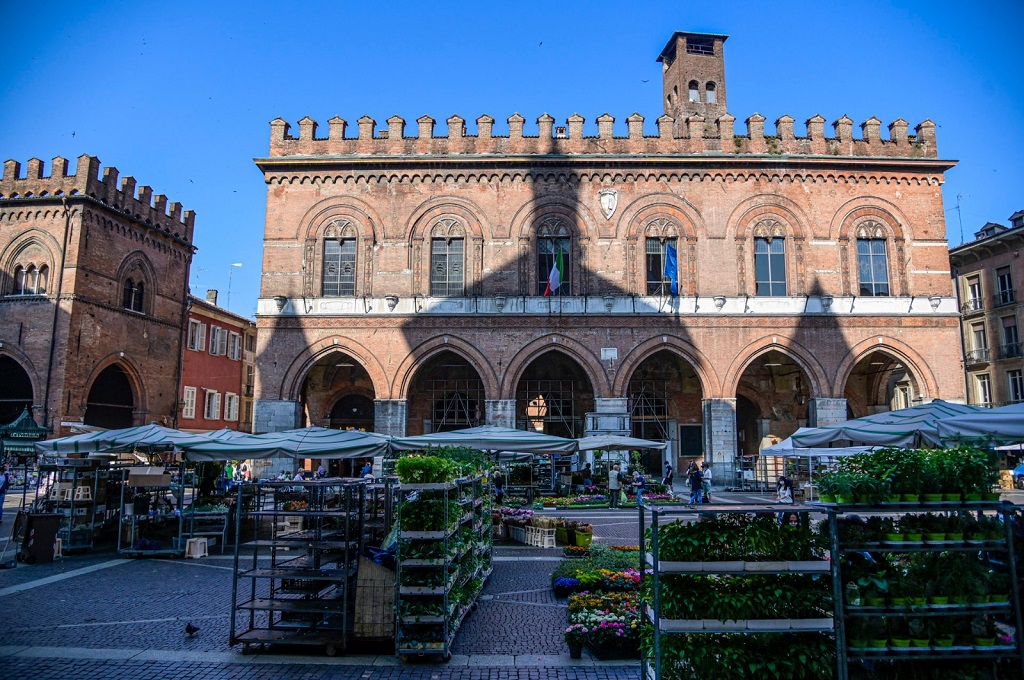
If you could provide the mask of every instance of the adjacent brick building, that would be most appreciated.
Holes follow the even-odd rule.
[[[774,134],[766,134],[764,115],[751,114],[740,132],[726,102],[724,36],[676,32],[659,57],[664,72],[664,114],[652,123],[636,112],[626,118],[626,136],[615,136],[613,116],[601,114],[586,135],[584,117],[574,114],[562,126],[545,113],[531,126],[516,112],[500,134],[491,116],[477,117],[475,135],[458,115],[447,118],[447,134],[438,134],[434,118],[421,116],[411,135],[401,117],[390,117],[384,130],[364,115],[351,136],[345,119],[330,118],[325,136],[309,116],[298,121],[297,135],[285,120],[272,121],[269,155],[256,161],[268,185],[262,291],[258,309],[257,432],[314,425],[364,428],[400,435],[489,423],[577,436],[592,432],[619,432],[669,440],[671,456],[711,458],[725,481],[768,434],[787,435],[803,424],[823,424],[934,398],[963,401],[956,297],[952,296],[941,189],[945,172],[956,164],[938,157],[934,122],[892,121],[883,140],[877,117],[859,124],[841,115],[826,137],[826,118],[812,115],[800,137],[790,115],[777,117]],[[563,283],[551,296],[544,295],[553,267]],[[677,274],[665,276],[674,253]]]
[[[974,240],[951,249],[950,255],[957,292],[961,301],[965,375],[969,403],[982,406],[998,406],[1024,401],[1024,362],[1019,329],[1024,322],[1024,300],[1016,291],[1024,279],[1024,259],[1020,256],[1024,246],[1024,211],[1018,211],[1009,217],[1010,227],[990,222],[976,233]]]
[[[243,431],[251,431],[253,406],[252,402],[255,366],[255,325],[253,321],[217,306],[218,290],[209,290],[205,300],[190,295],[185,339],[180,401],[180,430],[205,431],[227,428]]]
[[[174,427],[181,360],[181,330],[185,319],[188,272],[193,252],[194,213],[143,186],[109,166],[99,176],[99,159],[86,155],[78,158],[75,173],[69,174],[67,160],[56,157],[47,176],[39,159],[29,159],[24,176],[18,161],[5,161],[0,186],[0,423],[12,420],[28,405],[38,423],[53,428],[54,436],[67,435],[73,422],[112,428],[156,422]]]

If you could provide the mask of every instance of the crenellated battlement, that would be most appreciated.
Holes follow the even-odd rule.
[[[140,221],[188,242],[192,241],[195,217],[194,210],[183,210],[179,202],[169,202],[163,194],[154,194],[150,186],[136,184],[135,178],[126,176],[119,179],[119,172],[115,166],[107,166],[100,177],[100,162],[98,158],[83,153],[77,160],[76,172],[68,173],[68,160],[61,157],[53,157],[50,175],[44,175],[43,161],[35,158],[27,160],[25,176],[21,176],[21,164],[14,160],[5,160],[0,178],[0,200],[88,196],[130,215]]]
[[[347,136],[348,121],[336,116],[328,121],[328,137],[317,137],[318,123],[308,116],[298,121],[298,136],[293,135],[291,125],[280,117],[271,122],[270,156],[323,155],[413,156],[418,155],[535,155],[719,154],[819,155],[902,158],[937,158],[935,124],[928,119],[915,126],[915,134],[908,134],[909,123],[899,118],[888,125],[888,138],[882,139],[880,119],[872,117],[860,124],[860,137],[854,137],[854,121],[845,115],[833,122],[834,136],[825,136],[826,119],[818,114],[806,120],[806,136],[796,137],[793,118],[785,114],[775,121],[776,135],[765,135],[765,117],[755,113],[746,119],[746,135],[736,134],[736,119],[728,113],[710,122],[699,116],[690,116],[678,126],[673,116],[663,115],[656,120],[657,134],[651,137],[644,134],[644,117],[636,112],[627,118],[627,136],[613,136],[614,118],[606,113],[597,118],[597,136],[584,135],[584,118],[577,113],[567,118],[565,126],[555,126],[555,118],[545,113],[537,119],[537,134],[529,137],[525,131],[526,118],[517,113],[508,118],[508,136],[494,135],[495,119],[485,114],[476,119],[477,135],[466,134],[466,120],[456,115],[447,119],[448,135],[435,137],[436,120],[425,115],[417,119],[416,136],[406,136],[406,121],[397,115],[387,119],[385,128],[378,130],[376,121],[366,115],[356,120],[357,136]],[[686,134],[676,135],[677,127]]]

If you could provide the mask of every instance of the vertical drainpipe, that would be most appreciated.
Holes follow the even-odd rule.
[[[178,424],[180,407],[179,407],[182,388],[182,379],[183,361],[188,330],[188,311],[190,307],[189,292],[189,280],[192,257],[195,251],[194,246],[190,246],[190,251],[187,258],[183,283],[181,315],[179,323],[179,350],[175,375],[175,386],[171,427],[177,430]]]
[[[971,401],[969,386],[969,376],[967,368],[967,353],[965,339],[965,327],[963,315],[963,304],[961,298],[961,292],[959,268],[955,266],[953,267],[954,285],[954,290],[957,302],[959,338],[962,360],[962,373],[964,385],[966,402],[969,406]]]
[[[70,219],[71,215],[66,196],[61,196],[64,218],[64,227],[63,244],[58,271],[57,288],[55,294],[54,308],[51,326],[51,333],[47,374],[43,404],[43,426],[51,428],[49,403],[56,346],[57,327],[63,284],[64,272],[70,232]],[[68,365],[65,360],[64,365]]]

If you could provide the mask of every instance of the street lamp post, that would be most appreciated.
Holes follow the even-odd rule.
[[[232,263],[229,268],[229,280],[227,292],[227,303],[226,307],[230,309],[231,293],[231,285],[233,270],[233,268],[242,266],[242,263]]]

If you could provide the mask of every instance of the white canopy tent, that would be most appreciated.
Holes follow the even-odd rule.
[[[938,423],[943,420],[966,414],[974,414],[981,410],[976,407],[937,400],[909,408],[875,414],[826,426],[811,428],[802,428],[791,436],[793,448],[812,448],[839,442],[862,445],[915,447],[922,445],[940,446]]]
[[[575,440],[579,443],[579,451],[603,450],[607,451],[618,450],[653,449],[662,450],[667,447],[667,443],[618,435],[595,435]]]
[[[971,413],[945,419],[938,422],[938,434],[946,445],[955,444],[957,440],[984,440],[989,442],[1010,443],[1024,442],[1024,403],[1016,403],[1001,407],[990,409],[981,409]]]

